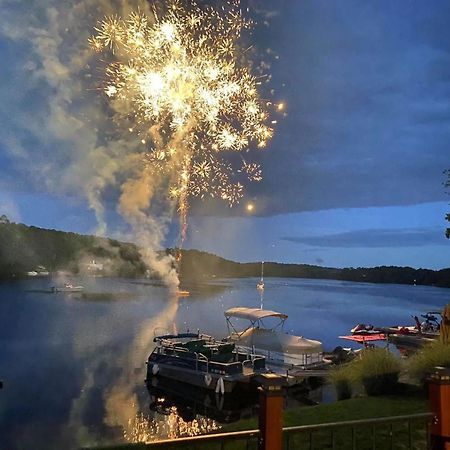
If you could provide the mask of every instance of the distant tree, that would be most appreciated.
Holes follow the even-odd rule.
[[[9,224],[10,222],[10,221],[6,215],[4,214],[0,216],[0,224]]]

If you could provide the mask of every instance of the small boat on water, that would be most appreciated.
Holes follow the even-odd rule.
[[[274,311],[254,308],[234,307],[224,312],[229,333],[228,340],[235,343],[241,350],[253,352],[265,356],[268,364],[279,366],[284,370],[298,370],[321,369],[330,363],[324,359],[321,341],[307,339],[301,336],[290,335],[283,331],[284,324],[288,316],[282,313]],[[249,321],[249,325],[242,330],[238,329],[237,322],[240,318]],[[268,327],[264,322],[275,319],[275,324]]]
[[[417,348],[427,343],[432,342],[439,337],[439,332],[440,326],[438,318],[441,312],[431,311],[421,315],[424,320],[421,322],[418,316],[412,316],[416,325],[408,325],[404,326],[400,325],[382,327],[364,324],[359,324],[352,328],[351,332],[353,336],[361,337],[365,340],[369,340],[377,335],[383,335],[387,341],[397,346]]]
[[[267,372],[264,357],[253,353],[247,353],[237,351],[234,343],[218,340],[208,335],[197,333],[180,333],[157,336],[153,339],[157,346],[150,355],[147,362],[147,381],[153,376],[160,376],[173,379],[180,382],[211,390],[221,394],[232,392],[237,385],[250,385],[254,377]]]
[[[63,286],[59,287],[53,286],[51,290],[55,293],[58,292],[82,292],[84,289],[84,287],[80,285],[76,286],[72,284],[68,283],[67,283]]]

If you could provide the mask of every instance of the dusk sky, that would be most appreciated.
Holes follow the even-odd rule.
[[[258,22],[252,38],[270,66],[271,80],[263,89],[273,90],[272,99],[286,103],[286,114],[273,115],[277,122],[275,134],[266,149],[255,152],[264,172],[263,182],[246,185],[246,196],[237,207],[194,201],[185,247],[206,250],[234,260],[296,262],[335,267],[393,265],[433,268],[450,267],[450,241],[445,238],[445,215],[450,209],[443,171],[450,168],[450,3],[446,1],[421,2],[401,1],[300,0],[270,1],[253,0],[243,3]],[[126,226],[115,211],[113,177],[107,169],[109,162],[99,150],[103,148],[99,115],[100,95],[92,86],[97,75],[87,56],[86,43],[96,21],[106,14],[124,12],[126,4],[135,8],[143,2],[108,1],[0,0],[2,15],[0,19],[1,92],[0,121],[0,214],[7,214],[12,220],[36,226],[93,234],[98,227],[89,193],[102,191],[108,228],[105,235],[119,237]],[[176,214],[168,227],[164,245],[177,245],[177,219]],[[255,205],[251,214],[245,208],[249,202]],[[109,144],[119,153],[121,146]]]

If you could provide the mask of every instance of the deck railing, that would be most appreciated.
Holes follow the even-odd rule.
[[[402,449],[417,450],[430,450],[430,425],[434,415],[430,413],[416,414],[381,418],[358,420],[283,428],[283,450],[398,450]],[[176,449],[203,450],[258,450],[259,430],[250,430],[238,432],[223,433],[162,441],[148,444],[148,448],[155,448],[167,450]]]
[[[322,424],[283,428],[284,450],[291,450],[318,450],[326,449],[339,450],[386,450],[403,449],[428,450],[430,446],[430,427],[433,417],[431,413],[418,414],[360,420],[356,420]]]

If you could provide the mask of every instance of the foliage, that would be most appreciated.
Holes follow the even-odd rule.
[[[135,277],[144,275],[147,268],[141,259],[138,248],[133,244],[124,243],[94,236],[87,236],[74,233],[39,228],[22,224],[16,224],[3,221],[0,225],[0,278],[17,277],[40,266],[45,266],[49,271],[66,270],[76,273],[87,269],[87,263],[93,260],[104,265],[103,275]]]
[[[398,382],[398,376],[402,366],[401,361],[387,349],[379,348],[370,348],[363,351],[360,359],[354,361],[355,367],[356,375],[361,381],[368,395],[381,395],[394,393]]]
[[[269,262],[264,262],[264,277],[282,277],[316,279],[330,279],[348,281],[376,283],[384,283],[430,285],[445,287],[450,287],[450,269],[444,269],[437,271],[425,269],[416,269],[408,267],[400,267],[386,266],[371,268],[354,268],[338,269],[302,264],[288,264]],[[218,256],[196,250],[183,250],[180,269],[182,278],[199,279],[209,278],[213,276],[222,277],[259,277],[261,272],[261,263],[239,263],[227,260]],[[174,256],[177,250],[169,250]]]
[[[389,349],[375,347],[377,348],[370,348],[364,349],[361,353],[361,357],[354,360],[349,364],[354,364],[355,368],[355,375],[359,380],[368,375],[381,375],[400,372],[402,368],[401,360],[388,350]]]
[[[346,379],[352,382],[360,381],[365,377],[369,375],[375,376],[393,373],[398,373],[402,368],[402,364],[399,358],[398,358],[387,349],[375,347],[362,350],[358,357],[354,359],[349,363],[341,366],[331,371],[330,379],[332,382]]]
[[[330,369],[328,378],[331,383],[335,388],[338,400],[344,400],[352,397],[352,385],[355,381],[355,374],[353,369],[352,371],[352,366],[346,365],[342,365],[336,366]]]
[[[34,269],[37,265],[42,265],[51,271],[58,270],[68,270],[76,272],[82,269],[82,260],[86,262],[93,259],[105,265],[105,274],[125,276],[143,276],[146,272],[147,268],[142,259],[138,248],[133,244],[120,242],[115,240],[47,229],[5,222],[0,224],[0,278],[9,278]],[[268,277],[285,277],[319,279],[331,279],[351,281],[413,284],[415,279],[416,284],[443,286],[450,287],[450,268],[437,271],[404,267],[389,267],[337,269],[301,264],[287,264],[266,262],[264,266],[264,275]],[[182,258],[178,268],[183,281],[200,281],[214,277],[260,277],[261,263],[237,263],[212,254],[195,250],[181,250]],[[176,254],[181,251],[168,249],[168,253]]]
[[[362,351],[359,358],[355,359],[349,363],[338,368],[331,372],[331,380],[335,387],[343,389],[347,388],[351,383],[360,382],[363,384],[367,394],[374,395],[388,394],[392,392],[398,381],[398,375],[402,367],[401,361],[385,348],[369,348]]]
[[[435,341],[424,346],[408,359],[407,366],[408,371],[411,377],[419,381],[423,380],[427,373],[437,366],[450,367],[450,345],[447,345],[436,339]]]

